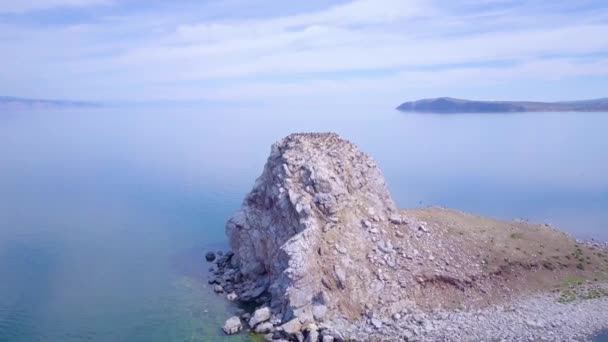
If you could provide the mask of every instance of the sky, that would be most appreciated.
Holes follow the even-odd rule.
[[[39,98],[118,102],[197,101],[213,103],[356,104],[380,104],[394,106],[406,100],[444,96],[490,100],[567,100],[608,97],[608,2],[604,0],[459,0],[356,0],[352,1],[208,0],[0,0],[0,95]]]

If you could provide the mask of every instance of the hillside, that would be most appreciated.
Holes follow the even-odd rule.
[[[599,112],[608,111],[608,98],[590,100],[559,102],[506,101],[477,101],[443,97],[439,98],[427,99],[403,103],[395,109],[406,112],[450,113],[498,113],[521,112]]]

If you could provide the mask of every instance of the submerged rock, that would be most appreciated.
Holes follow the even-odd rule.
[[[214,252],[207,252],[205,255],[205,259],[209,262],[213,262],[216,258],[216,256]]]

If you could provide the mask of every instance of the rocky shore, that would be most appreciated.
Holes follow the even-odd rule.
[[[227,320],[223,328],[227,335],[250,329],[270,341],[507,341],[583,341],[596,331],[608,328],[608,252],[602,243],[582,243],[550,227],[517,221],[504,222],[441,208],[402,210],[396,208],[383,177],[375,162],[349,142],[332,133],[291,135],[274,144],[263,172],[237,212],[225,226],[232,250],[222,254],[208,253],[205,258],[213,264],[210,282],[216,292],[250,310],[243,310]]]

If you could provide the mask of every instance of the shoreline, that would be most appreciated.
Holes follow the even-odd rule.
[[[519,297],[501,304],[494,304],[478,309],[473,308],[423,311],[414,304],[411,308],[405,308],[391,317],[381,317],[370,311],[368,316],[356,321],[340,318],[316,326],[319,336],[328,336],[327,341],[353,341],[357,342],[394,340],[423,342],[442,341],[468,342],[481,341],[593,341],[598,336],[608,333],[608,280],[594,284],[589,281],[572,279],[571,283],[579,280],[579,284],[564,284],[570,287]],[[241,329],[246,333],[250,333],[266,341],[290,341],[288,335],[283,332],[280,317],[270,316],[266,325],[249,326],[247,322],[256,314],[255,309],[267,307],[267,298],[255,305],[238,305],[235,315],[243,322]],[[216,288],[216,293],[231,303],[230,294],[222,286],[222,291],[217,291],[217,286],[228,285],[220,279],[231,270],[221,266],[228,263],[232,253],[228,251],[217,255],[217,259],[208,262],[221,265],[210,276],[208,283]],[[564,291],[575,291],[574,295],[564,297]],[[608,248],[602,247],[598,249],[608,252]],[[607,244],[599,242],[603,247]]]
[[[431,313],[411,312],[389,319],[379,319],[383,325],[374,324],[371,318],[351,324],[343,322],[338,329],[345,332],[344,337],[355,341],[393,340],[397,338],[406,341],[458,341],[462,342],[489,341],[591,341],[594,337],[608,329],[608,296],[586,300],[578,300],[567,303],[559,303],[559,295],[544,293],[518,299],[507,305],[494,305],[483,309],[471,310],[437,311]],[[608,283],[603,283],[602,288],[608,292]]]

